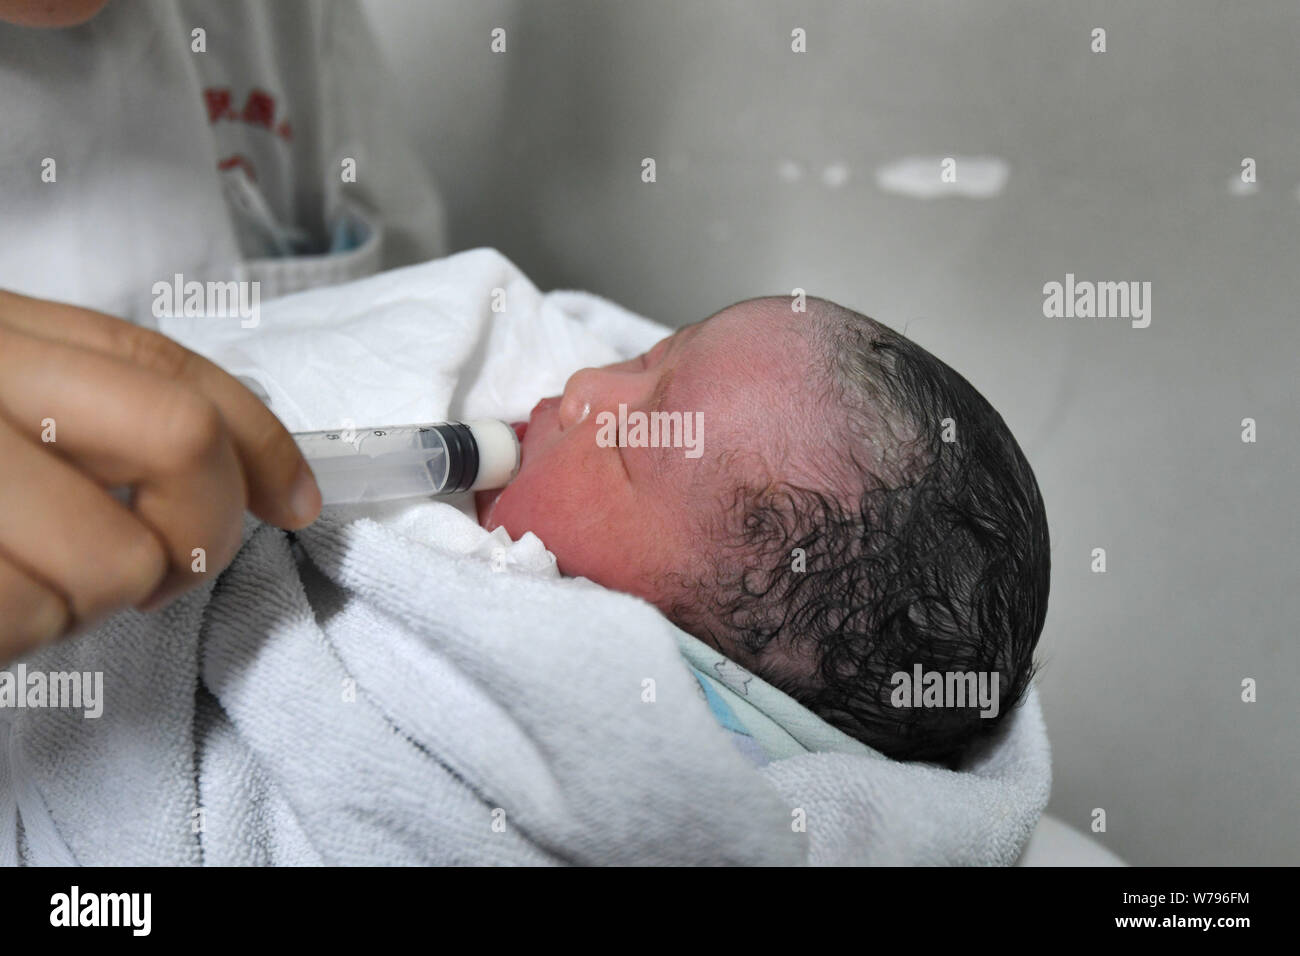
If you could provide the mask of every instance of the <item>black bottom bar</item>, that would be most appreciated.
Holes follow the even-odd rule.
[[[77,934],[77,944],[130,945],[143,939],[201,941],[206,946],[291,935],[300,948],[316,939],[336,949],[345,939],[382,940],[398,930],[423,930],[435,948],[442,933],[482,934],[480,942],[501,943],[504,930],[519,928],[536,943],[562,932],[567,942],[587,928],[622,929],[633,938],[669,932],[674,938],[710,910],[734,928],[757,931],[788,920],[795,933],[850,926],[862,934],[864,949],[884,931],[918,943],[1018,941],[1023,944],[1127,937],[1139,943],[1209,939],[1226,947],[1255,930],[1286,931],[1283,909],[1294,875],[1282,869],[1139,869],[879,870],[863,871],[679,870],[672,873],[579,870],[544,874],[528,870],[171,870],[11,870],[5,883],[6,943]],[[694,916],[683,910],[683,901],[694,899],[700,908]],[[148,935],[135,935],[145,924],[144,894],[148,894]],[[113,921],[119,925],[86,927],[83,923]]]

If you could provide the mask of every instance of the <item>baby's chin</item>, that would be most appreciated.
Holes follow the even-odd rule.
[[[478,523],[485,529],[491,531],[496,525],[492,520],[492,515],[496,504],[505,489],[495,489],[475,492],[475,503]]]

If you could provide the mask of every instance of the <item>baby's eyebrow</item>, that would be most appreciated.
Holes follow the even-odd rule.
[[[668,414],[679,413],[683,421],[695,413],[688,409],[674,406],[670,403],[668,392],[675,379],[676,371],[675,367],[668,367],[661,373],[647,405],[648,410],[663,412]],[[646,449],[650,454],[650,471],[656,481],[662,483],[672,482],[678,473],[675,466],[670,465],[670,461],[675,461],[681,457],[682,451],[677,448],[658,447]],[[674,342],[670,348],[675,347],[680,342]]]
[[[668,368],[661,373],[654,389],[647,403],[647,409],[651,411],[665,411],[666,394],[674,376],[674,369]],[[649,453],[650,470],[656,482],[665,481],[668,452],[662,448],[643,449]],[[681,336],[674,336],[667,346],[667,351],[671,352],[681,341]]]
[[[674,372],[672,369],[667,369],[661,374],[654,390],[648,403],[651,410],[659,410],[663,408],[667,390],[673,378]]]
[[[660,340],[645,353],[648,355],[659,347],[664,346],[664,358],[676,351],[697,333],[703,322],[696,322],[678,329],[668,336]]]

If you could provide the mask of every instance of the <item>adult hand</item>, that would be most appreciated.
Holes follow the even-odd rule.
[[[160,334],[98,312],[0,291],[0,665],[46,642],[81,630],[124,606],[153,609],[225,568],[239,548],[244,508],[272,524],[293,530],[316,518],[322,501],[315,480],[288,432],[256,397],[220,368]],[[109,492],[116,486],[133,489],[128,505]]]

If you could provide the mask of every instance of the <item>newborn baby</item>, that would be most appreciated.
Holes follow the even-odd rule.
[[[993,730],[1027,691],[1046,610],[1050,561],[1045,511],[1032,471],[1001,417],[965,379],[910,340],[858,313],[814,297],[797,313],[786,297],[743,301],[673,334],[636,359],[573,373],[560,396],[542,399],[517,430],[522,440],[522,468],[509,487],[477,497],[481,525],[504,528],[515,539],[532,530],[557,558],[559,570],[647,599],[682,628],[781,689],[851,736],[896,759],[955,760],[972,740]],[[979,672],[998,675],[996,717],[980,717],[981,708],[895,706],[893,674]],[[612,419],[656,412],[677,412],[703,426],[692,448],[610,441]]]

